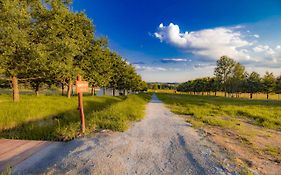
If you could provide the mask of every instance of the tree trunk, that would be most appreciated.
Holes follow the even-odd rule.
[[[113,96],[115,96],[115,88],[113,88]]]
[[[252,99],[252,95],[254,94],[250,93],[250,99]]]
[[[91,96],[94,96],[94,85],[92,85],[91,90]]]
[[[267,93],[267,101],[269,98],[269,93]]]
[[[39,96],[39,84],[37,85],[36,86],[35,92],[36,96]]]
[[[227,94],[226,90],[225,89],[224,95],[226,98]]]
[[[67,96],[69,98],[71,98],[72,86],[72,80],[70,79],[68,83]]]
[[[12,85],[13,99],[14,102],[18,102],[20,100],[19,93],[18,80],[16,76],[12,76]]]
[[[74,95],[74,91],[73,84],[72,82],[71,93],[73,97]]]
[[[215,90],[215,96],[217,96],[217,92]]]
[[[64,84],[62,82],[61,86],[62,90],[61,88],[62,92],[61,90],[61,95],[64,96]]]
[[[103,91],[103,95],[106,95],[106,88],[104,86]]]

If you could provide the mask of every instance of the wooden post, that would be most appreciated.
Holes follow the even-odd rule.
[[[16,76],[12,76],[12,85],[13,99],[14,102],[19,102],[19,93],[18,80]]]
[[[83,92],[78,92],[78,102],[80,115],[81,123],[81,132],[84,133],[85,131],[85,119],[83,107]],[[78,73],[77,80],[77,81],[81,81],[81,77]]]

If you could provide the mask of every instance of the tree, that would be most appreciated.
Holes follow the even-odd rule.
[[[227,81],[228,81],[230,77],[232,72],[235,65],[236,64],[234,60],[226,56],[222,56],[218,61],[217,59],[217,66],[214,73],[217,78],[221,81],[224,87],[225,96],[226,96],[227,88]]]
[[[279,100],[279,95],[281,92],[281,74],[280,76],[276,78],[276,82],[274,91],[276,91],[274,92],[278,94],[278,98]]]
[[[147,83],[145,81],[141,81],[137,87],[136,88],[137,91],[147,91],[148,87]],[[140,77],[140,76],[139,75],[139,77]],[[133,88],[134,90],[134,87]]]
[[[12,82],[13,98],[15,102],[19,101],[19,94],[18,79],[22,73],[27,73],[29,62],[34,51],[31,42],[31,38],[29,37],[31,29],[31,15],[29,11],[30,4],[24,0],[0,0],[0,7],[1,11],[0,16],[0,41],[0,60],[1,64],[0,66],[4,71],[7,77],[11,77]]]
[[[153,84],[152,87],[153,90],[158,90],[158,85],[157,84]]]
[[[249,94],[250,92],[250,99],[252,99],[253,92],[254,93],[256,93],[260,91],[261,89],[261,79],[259,74],[255,72],[253,72],[247,77],[246,82],[247,80],[246,86],[247,86],[246,90]]]
[[[266,72],[262,80],[263,90],[267,95],[267,99],[269,99],[269,93],[273,92],[275,85],[275,81],[276,81],[274,76],[273,73]]]
[[[126,90],[133,89],[133,90],[137,90],[140,82],[141,82],[141,77],[140,77],[136,74],[135,69],[133,66],[126,63],[124,65],[124,70],[123,70],[119,80],[117,83],[118,88],[120,91],[123,90],[123,94],[126,94]]]
[[[229,83],[231,88],[230,92],[234,93],[234,92],[236,93],[236,97],[240,96],[238,94],[243,91],[243,84],[245,80],[245,67],[239,63],[236,63],[233,69],[232,75],[231,76],[229,80],[230,81]]]
[[[122,76],[122,75],[126,68],[126,62],[122,59],[121,55],[120,57],[117,53],[112,52],[111,56],[110,54],[110,59],[112,63],[113,63],[111,68],[113,72],[113,74],[111,78],[111,80],[109,84],[112,89],[113,95],[114,97],[115,95],[116,89],[118,88],[118,84],[120,84],[120,82],[119,82]]]
[[[93,26],[90,20],[82,13],[75,13],[70,11],[67,2],[59,0],[55,0],[51,1],[47,1],[48,5],[45,5],[41,10],[40,14],[37,18],[38,24],[38,29],[37,33],[38,37],[38,43],[45,46],[47,51],[49,75],[57,81],[68,85],[68,96],[70,98],[73,81],[78,73],[82,73],[80,67],[81,59],[86,55],[84,55],[93,40]]]
[[[210,80],[209,84],[211,91],[215,93],[215,97],[217,95],[217,91],[221,90],[220,89],[220,82],[216,77],[212,77]]]
[[[99,86],[100,87],[106,87],[108,86],[110,81],[113,74],[113,72],[111,68],[112,66],[112,62],[110,58],[111,53],[109,49],[107,47],[107,39],[103,38],[101,38],[101,39],[93,41],[93,45],[91,46],[86,54],[86,55],[82,61],[81,67],[84,72],[84,76],[86,79],[90,84],[92,88],[91,93],[93,96],[95,93],[95,87]]]

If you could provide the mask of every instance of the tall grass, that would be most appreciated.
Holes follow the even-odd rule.
[[[250,100],[244,99],[226,98],[220,97],[198,96],[194,95],[172,94],[164,94],[158,93],[158,97],[166,103],[170,107],[172,111],[178,114],[189,115],[193,116],[193,120],[195,119],[202,122],[206,124],[218,126],[229,126],[233,125],[238,124],[238,118],[242,118],[247,119],[253,123],[253,124],[273,129],[281,129],[281,101]]]
[[[5,129],[12,128],[27,122],[31,122],[39,120],[43,120],[49,118],[57,118],[61,117],[70,118],[74,116],[79,116],[77,108],[77,96],[70,99],[60,96],[40,96],[36,97],[31,95],[22,95],[20,103],[13,103],[9,95],[0,95],[0,129]],[[86,115],[94,110],[100,110],[111,104],[122,101],[122,99],[117,97],[96,97],[84,96],[84,106]]]
[[[70,140],[80,135],[80,120],[77,108],[77,96],[70,99],[58,96],[41,96],[37,97],[31,96],[22,96],[21,102],[17,103],[14,103],[10,101],[8,96],[0,95],[0,137],[6,138],[25,139],[48,140]],[[127,97],[111,97],[107,96],[103,97],[98,97],[84,96],[84,107],[86,119],[86,134],[95,131],[96,129],[103,128],[121,131],[125,130],[127,128],[129,121],[135,120],[143,117],[144,105],[147,101],[143,97],[143,95],[131,95]],[[130,106],[134,106],[134,108],[130,108]]]
[[[141,94],[143,95],[131,95],[124,101],[115,105],[110,106],[108,109],[101,111],[97,112],[93,112],[89,117],[90,119],[90,123],[95,123],[99,129],[110,129],[114,131],[123,131],[127,129],[131,121],[137,121],[143,118],[145,110],[145,104],[149,101],[150,97],[149,93],[148,95]]]

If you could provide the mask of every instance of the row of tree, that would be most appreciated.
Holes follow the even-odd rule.
[[[239,97],[239,93],[249,93],[251,99],[254,93],[267,93],[267,99],[269,98],[269,94],[274,92],[278,94],[281,93],[281,74],[279,77],[275,77],[272,73],[266,72],[264,76],[262,77],[256,72],[249,73],[245,71],[245,67],[241,64],[226,56],[222,56],[218,61],[217,59],[217,65],[214,71],[214,77],[206,77],[188,81],[179,85],[177,88],[178,91],[188,92],[196,94],[197,93],[202,93],[207,92],[209,95],[212,91],[216,96],[216,92],[221,91],[225,91],[225,96],[229,95]]]
[[[134,67],[131,65],[119,55],[108,48],[108,43],[106,38],[102,38],[96,39],[94,36],[95,28],[92,22],[84,13],[71,11],[71,0],[0,0],[0,64],[0,70],[11,83],[13,91],[13,97],[14,101],[19,101],[19,93],[18,82],[29,82],[37,93],[40,87],[45,84],[49,85],[56,84],[61,84],[62,88],[66,85],[68,90],[68,97],[70,97],[73,84],[78,74],[88,81],[92,88],[97,87],[111,87],[114,95],[116,89],[130,89],[134,91],[139,91],[146,88],[146,84],[136,72]]]

